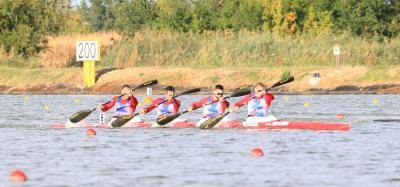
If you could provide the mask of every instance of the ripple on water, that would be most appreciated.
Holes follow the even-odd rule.
[[[352,130],[348,132],[333,132],[253,130],[240,130],[234,129],[205,131],[197,129],[96,129],[98,135],[91,137],[86,136],[86,129],[48,129],[44,127],[52,123],[65,121],[67,117],[77,111],[107,100],[111,96],[75,96],[55,95],[33,96],[27,102],[19,95],[0,95],[10,105],[0,106],[0,151],[0,184],[11,185],[8,180],[9,172],[20,167],[27,173],[29,179],[26,186],[206,186],[364,186],[400,186],[400,123],[387,123],[373,122],[374,119],[395,119],[400,117],[400,95],[338,95],[316,96],[288,96],[288,100],[278,95],[271,111],[278,117],[286,119],[343,122],[352,124]],[[251,157],[249,151],[255,147],[264,149],[265,157]],[[182,100],[182,108],[186,108],[189,104],[201,96],[184,96]],[[229,116],[233,119],[242,120],[245,115],[245,108],[241,108],[237,113]],[[197,120],[201,110],[181,116],[192,121]],[[97,122],[98,112],[89,116],[88,121]],[[141,118],[147,121],[155,119],[153,115],[145,115]],[[49,104],[51,111],[43,112],[43,103]],[[345,119],[336,119],[337,113],[345,113]],[[311,107],[303,108],[304,101],[312,103]],[[371,102],[378,98],[380,102],[377,106]],[[77,98],[80,100],[80,104],[71,103]]]

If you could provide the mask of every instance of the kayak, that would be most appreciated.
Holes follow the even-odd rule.
[[[294,121],[279,120],[275,121],[256,123],[249,124],[249,123],[244,124],[244,123],[237,121],[221,122],[213,128],[220,129],[288,129],[309,130],[313,130],[318,131],[322,130],[329,131],[347,131],[351,129],[350,124],[338,123],[310,122],[308,121]],[[152,128],[156,127],[171,128],[196,128],[196,122],[179,122],[162,126],[158,125],[154,123],[144,122],[130,122],[126,124],[121,128]],[[71,127],[92,128],[113,128],[106,124],[91,124],[83,122],[78,124]],[[60,123],[56,123],[49,126],[51,128],[68,128],[65,124]]]

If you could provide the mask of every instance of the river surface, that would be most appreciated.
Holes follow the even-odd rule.
[[[400,126],[399,122],[385,123],[372,122],[376,119],[400,118],[400,95],[311,95],[307,96],[279,95],[273,104],[272,113],[277,117],[282,119],[349,123],[353,126],[350,131],[336,132],[297,130],[243,130],[237,129],[219,130],[179,129],[156,128],[150,129],[96,129],[98,135],[88,138],[85,128],[51,129],[45,126],[58,122],[64,122],[70,115],[79,110],[91,108],[102,102],[106,101],[112,96],[54,95],[1,95],[0,113],[0,186],[165,186],[227,186],[232,187],[301,186],[400,186]],[[9,182],[9,175],[13,169],[23,169],[29,178],[23,185]],[[249,153],[253,147],[262,147],[265,157],[251,157]],[[183,108],[203,96],[182,96]],[[231,116],[232,119],[243,120],[246,114],[244,107]],[[198,120],[201,110],[182,116],[190,120]],[[99,112],[95,112],[88,118],[89,122],[97,123]],[[154,120],[154,112],[141,117],[146,121]],[[337,113],[345,113],[345,119],[336,119]],[[304,107],[305,102],[309,103],[310,107]],[[107,118],[111,117],[112,113],[107,113]],[[138,97],[141,102],[144,97]]]

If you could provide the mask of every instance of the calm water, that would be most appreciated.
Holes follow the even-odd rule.
[[[85,96],[51,95],[30,96],[16,95],[0,95],[2,103],[0,107],[0,186],[231,186],[388,186],[400,186],[400,123],[374,123],[372,119],[400,118],[400,95],[345,95],[323,96],[278,96],[272,109],[275,116],[284,119],[346,122],[352,124],[352,130],[347,132],[321,132],[294,130],[287,131],[225,130],[171,129],[97,129],[97,136],[87,137],[85,133],[86,129],[49,129],[44,127],[53,123],[65,121],[68,116],[79,110],[93,107],[98,103],[107,101],[111,96]],[[9,182],[8,178],[11,171],[18,168],[23,169],[27,174],[29,179],[24,185],[16,185]],[[255,158],[248,155],[253,147],[262,147],[265,153],[264,157]],[[183,96],[182,101],[185,108],[199,96]],[[244,108],[230,117],[241,121],[245,115]],[[186,119],[197,120],[201,109],[194,114],[184,115]],[[98,113],[93,113],[88,120],[94,123],[98,121]],[[345,119],[337,120],[336,113],[345,113]],[[146,120],[154,119],[153,115],[141,116]],[[304,107],[303,102],[310,102],[310,107]]]

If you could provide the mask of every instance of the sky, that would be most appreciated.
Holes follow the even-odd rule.
[[[71,0],[72,4],[72,6],[76,6],[80,4],[80,0]]]

